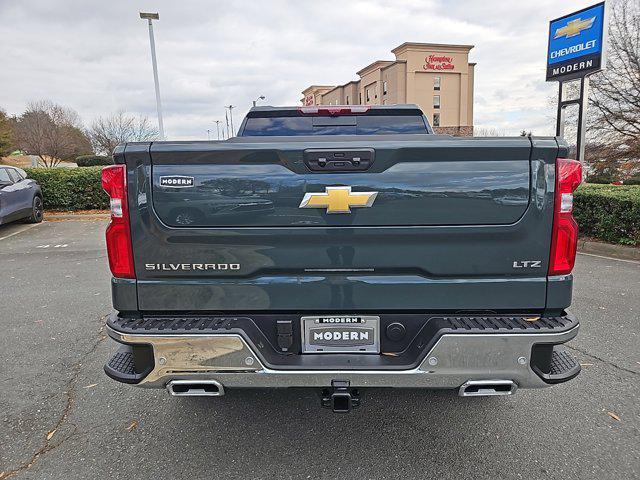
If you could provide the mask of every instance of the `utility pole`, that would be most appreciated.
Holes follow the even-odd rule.
[[[161,99],[160,94],[156,55],[152,21],[155,20],[159,20],[159,13],[140,12],[140,18],[148,20],[149,33],[152,63],[155,88],[157,110],[159,130],[161,140],[165,139],[162,111]]]
[[[216,120],[215,123],[216,123],[217,131],[217,139],[220,140],[220,130],[219,126],[220,120]]]
[[[233,124],[232,109],[235,107],[232,105],[227,106],[229,107],[224,107],[229,109],[229,113],[231,128],[231,136],[235,136],[235,132]]]

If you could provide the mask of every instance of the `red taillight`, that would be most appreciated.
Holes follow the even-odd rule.
[[[578,236],[578,226],[572,214],[573,208],[573,193],[582,181],[582,166],[577,160],[558,158],[556,162],[556,179],[554,209],[554,217],[550,259],[548,275],[562,275],[570,273],[574,267]]]
[[[114,277],[125,278],[135,278],[135,274],[132,250],[126,187],[126,165],[114,165],[105,167],[102,171],[102,187],[110,197],[111,219],[106,231],[106,240],[109,263],[111,271]]]
[[[299,113],[307,115],[327,115],[334,116],[356,114],[362,114],[368,112],[372,108],[368,105],[362,105],[358,106],[320,106],[298,107]]]

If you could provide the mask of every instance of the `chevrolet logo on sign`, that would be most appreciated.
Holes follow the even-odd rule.
[[[584,30],[591,28],[594,23],[596,17],[592,17],[585,20],[578,18],[567,23],[567,25],[556,30],[554,37],[556,39],[563,37],[570,38],[578,35]]]
[[[338,187],[326,187],[325,193],[306,193],[298,208],[326,208],[326,213],[332,214],[335,213],[351,213],[351,208],[358,207],[371,207],[376,199],[378,192],[352,192],[350,186],[342,186]]]

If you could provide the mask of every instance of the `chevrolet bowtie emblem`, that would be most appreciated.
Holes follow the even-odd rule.
[[[594,22],[596,17],[594,17],[584,20],[578,18],[567,23],[567,25],[563,27],[557,29],[554,36],[554,40],[564,36],[567,38],[573,37],[578,35],[584,30],[588,29],[592,26]]]
[[[351,213],[351,208],[356,207],[371,207],[377,196],[378,192],[352,192],[350,186],[342,186],[338,187],[326,187],[325,193],[306,193],[298,208],[326,208],[326,213]]]

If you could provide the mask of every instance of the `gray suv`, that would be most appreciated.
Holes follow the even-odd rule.
[[[14,221],[23,219],[30,223],[38,223],[42,221],[43,217],[43,198],[41,189],[39,185],[35,180],[27,178],[26,172],[20,168],[8,166],[0,166],[0,225]]]

